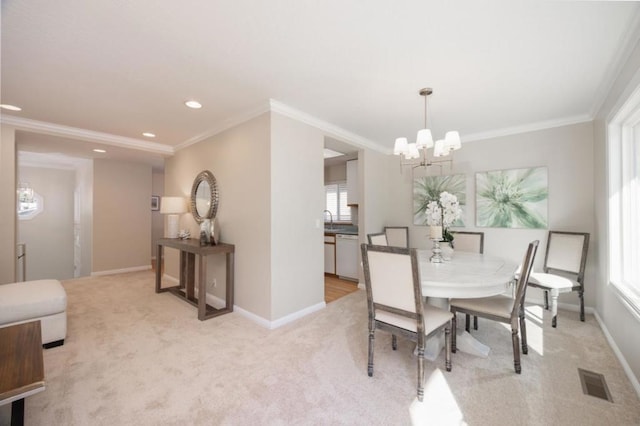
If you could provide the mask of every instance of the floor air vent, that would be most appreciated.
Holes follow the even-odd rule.
[[[584,394],[600,398],[608,401],[613,402],[612,398],[603,375],[598,373],[578,368],[578,372],[581,382]]]

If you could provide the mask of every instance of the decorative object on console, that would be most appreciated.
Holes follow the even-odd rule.
[[[219,193],[216,180],[214,176],[208,169],[198,174],[193,183],[191,193],[191,211],[194,218],[200,226],[200,245],[218,245],[220,233],[216,216],[219,202]]]
[[[185,199],[182,197],[162,197],[161,200],[160,213],[167,215],[167,238],[178,238],[179,224],[179,214],[187,212]]]
[[[453,235],[449,232],[449,228],[461,214],[461,210],[456,196],[445,191],[440,194],[438,199],[430,201],[427,205],[425,211],[425,215],[427,223],[430,227],[429,238],[433,240],[433,255],[430,260],[434,263],[440,263],[444,260],[440,246],[440,241],[444,241],[451,246],[453,239]],[[449,254],[448,259],[451,259]]]
[[[433,93],[433,88],[424,88],[419,91],[420,95],[424,97],[425,102],[424,115],[424,128],[418,131],[417,138],[415,143],[408,143],[407,138],[401,137],[396,139],[394,147],[394,155],[401,156],[400,162],[402,171],[402,166],[409,166],[413,169],[420,167],[439,166],[441,172],[443,164],[448,164],[450,168],[452,165],[452,158],[439,160],[429,159],[427,155],[427,150],[433,147],[433,157],[446,157],[454,150],[461,149],[461,140],[458,131],[447,131],[444,139],[437,140],[434,144],[431,130],[427,128],[427,97]]]

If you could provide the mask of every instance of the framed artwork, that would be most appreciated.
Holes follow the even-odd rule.
[[[159,196],[151,196],[151,210],[154,211],[158,211],[160,203]]]
[[[427,176],[414,178],[413,183],[413,205],[414,225],[427,225],[425,213],[427,204],[431,201],[439,199],[440,193],[446,191],[456,196],[462,211],[460,218],[455,221],[452,226],[457,227],[465,227],[464,219],[466,216],[466,174],[454,174],[456,175],[432,176]]]
[[[493,171],[476,173],[476,226],[482,227],[539,229],[548,227],[548,173],[546,167],[529,168]]]

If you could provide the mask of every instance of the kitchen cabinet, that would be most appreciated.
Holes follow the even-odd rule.
[[[346,162],[347,191],[347,205],[351,206],[353,205],[357,206],[359,198],[358,183],[358,160],[350,160]]]
[[[335,235],[325,235],[324,252],[324,257],[325,273],[336,274],[336,266]]]

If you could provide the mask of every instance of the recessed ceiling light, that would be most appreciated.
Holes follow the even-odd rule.
[[[106,153],[106,150],[102,149],[93,149],[94,152],[99,153]]]
[[[143,136],[151,138],[155,138],[157,136],[153,133],[149,132],[146,132],[142,133]]]
[[[8,104],[0,104],[0,108],[12,111],[21,111],[22,109],[20,107]]]
[[[192,100],[187,100],[189,101],[185,101],[185,105],[190,108],[194,109],[198,109],[202,108],[202,106],[198,101]]]

